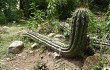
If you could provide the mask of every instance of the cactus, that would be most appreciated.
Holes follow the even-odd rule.
[[[27,31],[25,34],[30,37],[36,40],[38,40],[46,44],[47,46],[48,44],[48,47],[52,49],[56,52],[59,53],[64,56],[71,57],[78,55],[80,51],[83,51],[81,50],[87,46],[85,46],[86,42],[87,30],[89,17],[88,14],[88,10],[85,8],[81,8],[77,9],[74,13],[74,14],[72,18],[72,22],[71,29],[70,38],[69,45],[67,45],[63,43],[52,40],[52,39],[40,34],[35,32]]]

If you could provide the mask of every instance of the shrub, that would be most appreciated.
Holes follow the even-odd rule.
[[[71,16],[71,12],[74,11],[75,7],[76,7],[76,3],[75,2],[77,1],[69,0],[48,0],[48,8],[47,12],[48,16],[56,17],[57,15],[57,19],[58,18],[62,20],[63,18],[63,20],[68,18],[66,17],[70,17]]]
[[[46,10],[48,5],[47,0],[35,0],[36,5],[37,5],[39,10],[47,11]]]
[[[95,12],[96,11],[100,11],[104,12],[107,11],[107,8],[110,2],[110,0],[99,0],[101,1],[97,0],[95,0],[91,1],[91,3],[89,5],[90,9]]]
[[[0,20],[3,22],[7,22],[19,20],[17,19],[20,17],[18,13],[19,13],[19,10],[17,8],[18,0],[1,0],[0,3],[1,1],[0,6],[0,12],[1,14],[0,18],[1,16]]]
[[[34,28],[38,27],[38,25],[42,23],[44,21],[45,13],[46,12],[41,11],[43,10],[38,9],[38,7],[35,2],[32,2],[30,5],[30,9],[28,10],[32,13],[30,13],[31,15],[29,19],[28,27],[30,28]]]
[[[7,22],[16,21],[20,18],[21,18],[21,14],[23,13],[19,13],[22,11],[15,9],[7,9],[4,11],[6,18]]]
[[[29,17],[30,12],[29,11],[30,5],[32,2],[32,0],[20,0],[20,9],[22,9],[24,14],[24,17]]]
[[[6,22],[6,18],[4,13],[1,11],[0,12],[0,24],[2,24]]]
[[[108,5],[108,9],[106,15],[107,16],[109,16],[110,14],[110,4]]]
[[[26,17],[30,17],[30,16],[32,12],[33,11],[28,10],[31,8],[31,4],[34,3],[35,3],[36,7],[37,5],[38,7],[37,6],[36,9],[45,11],[47,8],[47,1],[45,0],[21,0],[20,3],[21,1],[20,6],[20,7],[24,12],[24,16]]]

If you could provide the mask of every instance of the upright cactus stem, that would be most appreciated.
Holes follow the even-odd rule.
[[[53,51],[57,52],[64,56],[71,57],[73,57],[81,53],[79,52],[83,50],[81,49],[86,47],[85,43],[86,45],[87,41],[86,43],[87,37],[86,37],[87,35],[87,30],[89,18],[88,14],[88,10],[85,8],[78,8],[74,13],[72,18],[72,22],[71,29],[70,38],[69,45],[63,44],[59,42],[57,42],[52,39],[38,33],[32,32],[29,31],[25,33],[27,36],[32,38],[36,40],[38,40],[47,45],[49,46],[47,47],[53,49]]]
[[[72,24],[70,38],[70,47],[74,50],[70,51],[75,54],[74,55],[79,53],[80,50],[83,50],[81,49],[85,47],[86,40],[87,36],[86,38],[87,34],[87,30],[89,18],[88,14],[88,10],[85,8],[79,8],[74,12],[72,20]]]

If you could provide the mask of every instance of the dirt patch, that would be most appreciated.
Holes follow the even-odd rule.
[[[8,70],[34,70],[34,66],[36,66],[37,62],[41,60],[41,57],[43,57],[42,61],[47,65],[45,66],[49,69],[47,70],[77,70],[81,68],[83,64],[83,63],[84,62],[73,59],[71,59],[61,58],[57,59],[53,57],[53,53],[51,52],[46,51],[45,53],[41,54],[40,55],[39,50],[37,50],[33,52],[28,50],[29,51],[23,51],[22,53],[18,54],[13,58],[7,60],[6,58],[6,60],[8,65],[10,69]]]

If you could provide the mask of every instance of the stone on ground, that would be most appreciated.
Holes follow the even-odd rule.
[[[8,32],[9,28],[8,26],[2,26],[4,27],[0,28],[0,33],[3,33]]]
[[[38,48],[38,44],[36,43],[35,43],[31,45],[31,49],[34,50]]]
[[[62,57],[61,56],[61,55],[55,52],[54,51],[53,56],[55,59]]]
[[[15,41],[11,43],[8,48],[8,53],[11,53],[16,54],[22,52],[22,51],[24,48],[24,43],[21,41]]]
[[[85,61],[84,62],[83,68],[85,68],[87,70],[91,70],[95,68],[92,68],[99,64],[100,58],[100,54],[97,53],[92,56],[87,57]]]
[[[58,34],[53,37],[55,40],[61,41],[64,41],[65,40],[65,36],[60,34]]]
[[[56,34],[54,33],[50,33],[49,35],[48,33],[48,37],[52,37]]]

